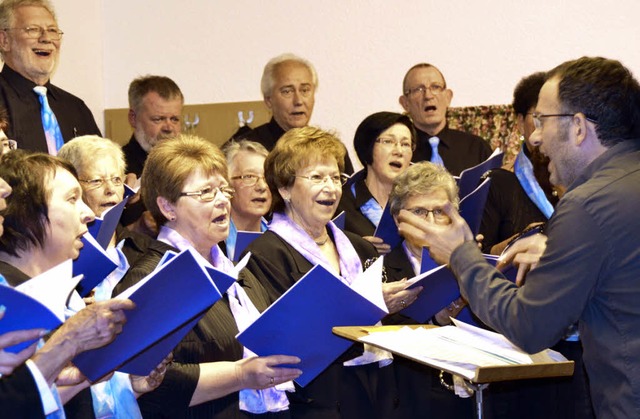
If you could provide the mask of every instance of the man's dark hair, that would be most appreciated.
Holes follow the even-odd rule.
[[[610,147],[622,141],[640,137],[640,86],[629,70],[618,61],[599,57],[583,57],[576,60],[565,62],[549,72],[549,78],[559,78],[558,96],[562,106],[562,112],[571,113],[582,112],[588,118],[596,122],[596,132],[602,145],[606,147]]]
[[[514,90],[512,106],[516,115],[526,116],[530,109],[536,106],[538,99],[539,92],[543,84],[545,83],[547,76],[545,72],[536,72],[520,80]]]
[[[57,170],[67,170],[77,178],[76,172],[71,164],[59,158],[43,153],[30,153],[19,149],[3,155],[0,161],[0,178],[4,179],[12,188],[11,195],[6,198],[7,207],[0,214],[4,216],[4,232],[0,239],[0,251],[18,257],[20,252],[26,252],[35,247],[43,247],[46,236],[46,229],[50,222],[48,215],[48,202],[52,193],[47,188],[47,180],[53,178]]]

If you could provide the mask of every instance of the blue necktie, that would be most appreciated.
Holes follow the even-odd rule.
[[[431,147],[432,151],[432,155],[430,161],[431,162],[433,163],[444,167],[444,163],[441,157],[438,152],[438,146],[440,141],[438,137],[434,136],[429,139],[429,143]]]
[[[41,106],[41,116],[43,127],[45,133],[49,155],[57,155],[58,150],[63,146],[64,142],[60,128],[55,115],[49,105],[47,98],[47,88],[43,86],[37,86],[32,89],[38,96]]]
[[[522,148],[516,158],[514,165],[514,172],[519,182],[529,198],[537,206],[547,219],[549,219],[553,213],[554,209],[537,181],[533,172],[533,167],[531,162],[525,154],[524,149],[525,145],[523,142]]]

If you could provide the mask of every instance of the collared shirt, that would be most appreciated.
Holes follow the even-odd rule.
[[[457,176],[465,169],[472,167],[481,163],[491,156],[492,151],[488,142],[475,135],[460,131],[451,129],[446,126],[436,135],[440,140],[438,151],[444,162],[445,167],[452,175]],[[417,136],[417,140],[416,149],[413,154],[411,162],[430,161],[432,152],[429,139],[434,136],[416,128]]]
[[[21,75],[5,64],[0,74],[0,107],[4,107],[7,111],[9,119],[9,127],[6,133],[9,138],[17,141],[17,148],[48,153],[45,134],[41,121],[41,106],[37,95],[32,89],[37,85]],[[65,142],[77,136],[90,134],[101,135],[100,131],[90,110],[81,99],[47,82],[44,86],[47,88],[47,99],[50,106],[55,115]]]
[[[548,236],[547,247],[536,268],[528,273],[525,285],[519,288],[509,281],[502,279],[500,274],[484,261],[475,243],[468,242],[458,247],[451,255],[450,265],[459,281],[462,293],[480,318],[526,351],[536,352],[559,341],[572,323],[578,321],[584,352],[583,358],[590,380],[592,400],[598,417],[617,418],[640,417],[640,330],[640,249],[637,238],[640,234],[640,219],[637,214],[640,203],[640,140],[627,140],[610,148],[587,166],[559,202],[546,230]]]

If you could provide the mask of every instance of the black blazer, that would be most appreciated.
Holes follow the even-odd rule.
[[[44,418],[42,403],[35,381],[30,371],[27,366],[23,364],[14,370],[10,376],[3,376],[0,380],[0,417],[7,418],[23,418],[27,419],[38,418]]]
[[[397,408],[398,400],[393,367],[379,368],[377,363],[354,367],[344,367],[342,363],[361,354],[363,350],[362,345],[355,344],[304,388],[297,385],[295,393],[288,393],[292,417],[315,418],[346,418],[353,417],[392,418],[397,417]],[[266,230],[263,235],[252,242],[245,251],[253,252],[247,267],[266,289],[273,302],[307,273],[314,266],[292,246],[275,233]],[[345,232],[363,263],[367,260],[379,256],[371,243],[352,233]]]

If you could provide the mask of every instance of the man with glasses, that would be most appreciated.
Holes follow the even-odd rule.
[[[448,89],[443,74],[434,66],[427,63],[419,63],[410,68],[403,79],[403,93],[399,98],[399,103],[411,117],[417,132],[417,145],[412,158],[413,163],[426,160],[434,163],[441,164],[453,175],[459,175],[462,170],[476,165],[487,159],[491,154],[491,149],[488,142],[477,136],[457,130],[450,129],[447,125],[446,114],[453,95],[452,89]],[[432,152],[437,149],[437,153]]]
[[[20,148],[55,154],[63,142],[80,135],[90,134],[101,135],[90,110],[81,99],[51,84],[50,79],[58,61],[63,32],[59,29],[51,3],[47,0],[5,0],[0,5],[0,54],[5,64],[0,74],[0,107],[5,107],[9,115],[9,129],[6,133],[10,139],[16,140]],[[43,127],[42,121],[44,114],[42,110],[47,108],[48,117],[57,121],[56,140],[48,141],[47,127]],[[37,86],[40,90],[34,91]]]
[[[527,352],[534,353],[557,342],[571,325],[577,321],[584,350],[583,359],[589,378],[592,399],[596,417],[617,418],[640,417],[640,280],[640,253],[638,243],[640,228],[640,86],[627,68],[617,61],[601,58],[585,57],[559,65],[551,71],[540,91],[534,117],[536,128],[532,135],[533,140],[550,159],[549,169],[551,182],[568,188],[549,220],[545,233],[523,239],[512,246],[503,260],[520,262],[520,275],[532,266],[521,288],[507,280],[484,260],[466,224],[451,207],[445,208],[453,221],[449,226],[430,225],[407,211],[400,212],[400,231],[422,243],[428,243],[431,254],[438,262],[448,264],[458,279],[462,294],[478,317]]]
[[[272,118],[268,123],[261,125],[236,139],[246,139],[260,143],[269,151],[273,149],[278,139],[289,129],[307,126],[311,117],[315,102],[315,93],[318,86],[318,76],[312,63],[305,59],[289,53],[285,53],[271,59],[265,66],[261,81],[261,89],[265,103],[272,113]],[[353,165],[347,154],[345,164],[345,173],[353,174]]]

